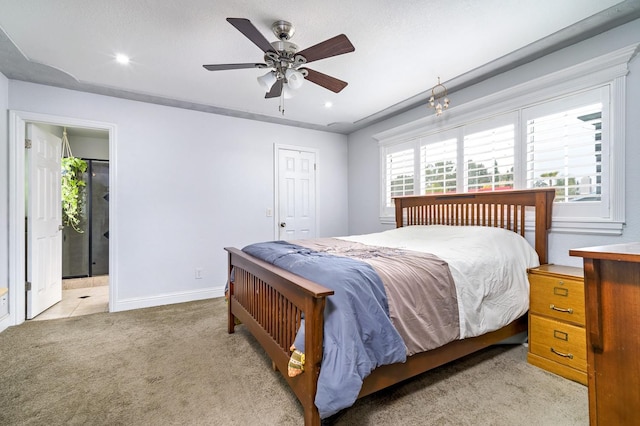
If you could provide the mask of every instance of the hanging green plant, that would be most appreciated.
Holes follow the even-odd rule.
[[[83,233],[79,226],[82,216],[84,204],[84,189],[86,182],[82,180],[83,174],[87,169],[87,163],[83,159],[72,157],[66,157],[61,159],[61,175],[62,217],[64,225],[70,226],[79,233]]]

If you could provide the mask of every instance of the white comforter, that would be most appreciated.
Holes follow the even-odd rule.
[[[500,328],[526,313],[529,305],[529,285],[526,272],[527,268],[539,266],[539,259],[537,253],[525,239],[516,233],[498,228],[430,225],[428,226],[409,226],[372,234],[343,237],[339,239],[358,242],[369,245],[398,248],[434,254],[447,262],[456,286],[460,320],[460,332],[461,338],[477,336]]]

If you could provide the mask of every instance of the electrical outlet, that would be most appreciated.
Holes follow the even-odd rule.
[[[273,216],[273,212],[271,208],[267,208],[266,211],[266,217],[271,217]]]
[[[203,277],[203,269],[201,268],[196,268],[195,271],[195,279],[202,279]]]

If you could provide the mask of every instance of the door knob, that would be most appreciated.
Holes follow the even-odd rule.
[[[285,222],[281,222],[280,225],[281,228],[285,228],[286,227],[286,223]]]

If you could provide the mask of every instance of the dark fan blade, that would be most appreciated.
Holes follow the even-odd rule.
[[[307,63],[318,60],[351,52],[356,50],[344,33],[324,41],[297,53],[297,55],[300,55],[306,58]]]
[[[227,21],[246,36],[250,40],[262,50],[263,52],[274,51],[274,49],[267,39],[260,33],[257,29],[248,19],[240,18],[227,18]]]
[[[278,97],[281,95],[283,88],[283,84],[284,80],[283,79],[279,79],[272,85],[271,89],[265,96],[265,98],[273,98]]]
[[[348,83],[338,79],[330,76],[311,69],[305,68],[300,68],[300,70],[306,70],[308,73],[305,79],[323,87],[336,93],[338,93],[348,85]]]
[[[204,68],[210,71],[227,70],[237,69],[254,68],[262,68],[266,67],[266,64],[252,63],[241,63],[239,64],[229,64],[207,65],[203,65]]]

